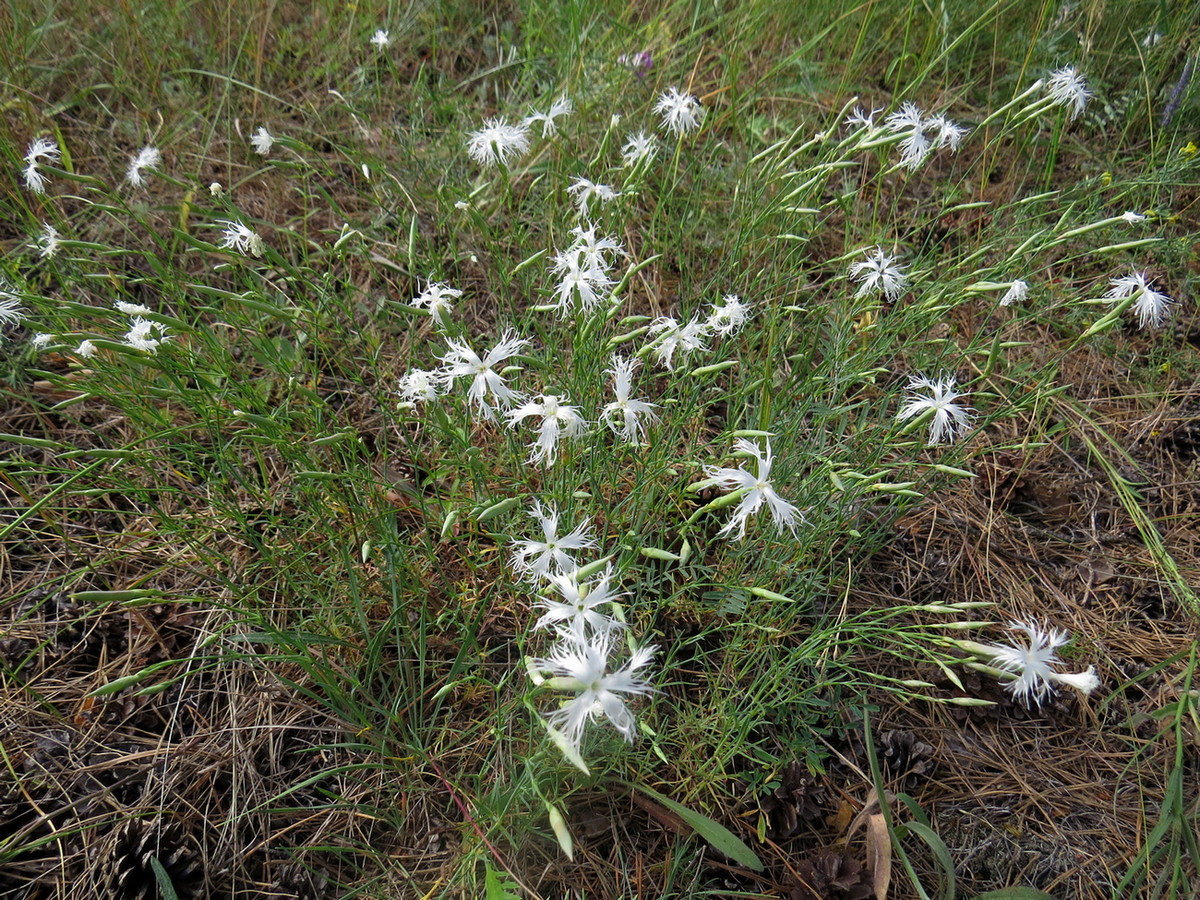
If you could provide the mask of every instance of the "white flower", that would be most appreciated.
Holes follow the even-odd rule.
[[[590,264],[585,250],[571,249],[563,253],[556,254],[552,266],[553,271],[561,275],[561,280],[555,289],[556,305],[565,317],[577,304],[585,312],[590,312],[610,297],[609,290],[615,283],[600,265]]]
[[[1050,100],[1056,104],[1071,108],[1071,120],[1076,119],[1083,111],[1092,94],[1088,89],[1084,77],[1072,66],[1066,66],[1052,72],[1045,85]]]
[[[966,395],[955,390],[955,379],[953,375],[947,375],[934,381],[924,377],[914,377],[906,388],[912,396],[897,416],[901,422],[933,411],[928,443],[932,445],[943,441],[952,442],[970,427],[973,417],[970,408],[956,405],[954,401]],[[920,392],[927,391],[927,395]]]
[[[661,125],[665,129],[677,135],[699,128],[704,116],[704,109],[695,96],[681,92],[677,87],[672,87],[659,96],[653,111],[662,117]]]
[[[30,344],[36,349],[41,350],[48,346],[54,339],[54,335],[49,333],[37,333],[30,338]]]
[[[580,218],[587,218],[589,211],[589,205],[593,197],[599,199],[602,204],[606,204],[620,195],[607,185],[595,183],[586,178],[579,176],[568,188],[568,193],[572,195],[578,205]]]
[[[133,317],[150,314],[154,311],[142,304],[134,304],[121,300],[116,300],[113,305],[114,309],[123,314]]]
[[[546,113],[533,112],[524,120],[524,124],[527,128],[540,121],[542,127],[542,138],[553,137],[557,132],[557,125],[555,120],[559,117],[569,115],[574,111],[572,101],[564,94],[554,102]]]
[[[706,328],[715,335],[726,336],[736,334],[741,328],[750,315],[750,308],[737,294],[727,294],[722,299],[722,306],[714,305],[706,322]]]
[[[597,543],[590,530],[589,520],[585,518],[575,529],[563,536],[558,535],[559,514],[553,503],[546,506],[535,500],[530,516],[538,522],[543,534],[543,541],[520,539],[512,541],[515,545],[510,561],[515,572],[522,576],[530,576],[535,580],[549,577],[553,574],[561,575],[574,571],[578,564],[570,552],[597,547]]]
[[[604,631],[593,634],[587,641],[575,639],[568,631],[547,658],[533,661],[536,667],[553,674],[547,684],[554,689],[576,691],[576,696],[548,717],[549,723],[563,732],[578,753],[586,724],[604,714],[629,742],[635,738],[636,722],[621,695],[643,696],[655,692],[637,673],[649,664],[656,646],[643,646],[635,651],[626,665],[616,672],[609,673],[609,658],[612,648],[614,632]]]
[[[859,106],[855,106],[851,114],[847,116],[843,123],[843,127],[850,130],[860,128],[865,129],[869,131],[875,128],[874,117],[877,113],[882,111],[882,109],[874,109],[870,111],[865,111]]]
[[[84,359],[88,359],[95,355],[97,348],[91,340],[83,340],[74,352],[78,356]]]
[[[849,269],[849,277],[861,283],[854,296],[861,297],[872,292],[881,293],[890,301],[894,301],[900,297],[907,288],[907,276],[903,271],[906,266],[896,265],[896,257],[885,254],[881,247],[876,247],[874,251],[863,251],[868,254],[866,260],[851,265]]]
[[[941,114],[936,114],[925,122],[925,127],[935,132],[932,142],[932,149],[936,149],[947,146],[951,152],[957,152],[966,133],[966,129]]]
[[[439,396],[439,388],[442,382],[437,373],[415,368],[401,377],[399,381],[398,392],[404,402],[412,404],[434,400]]]
[[[921,110],[915,103],[905,102],[898,111],[886,116],[885,126],[894,133],[904,135],[899,145],[901,152],[900,166],[914,171],[924,161],[931,149],[931,144],[924,132],[925,124]]]
[[[157,168],[161,161],[161,153],[156,147],[147,146],[142,148],[136,156],[132,158],[126,173],[127,180],[135,187],[139,187],[145,185],[145,180],[142,174],[143,169],[150,168]]]
[[[440,326],[444,327],[446,323],[446,316],[452,309],[451,301],[457,299],[463,295],[462,291],[451,287],[443,282],[434,282],[430,281],[423,292],[412,300],[413,304],[420,307],[427,307],[432,317]]]
[[[1061,663],[1056,651],[1070,640],[1068,633],[1057,629],[1046,629],[1034,621],[1026,622],[1014,622],[1009,625],[1010,630],[1024,632],[1029,640],[1029,645],[972,645],[973,649],[986,652],[998,668],[1017,676],[1005,687],[1028,708],[1032,705],[1040,706],[1045,699],[1054,693],[1056,683],[1067,684],[1087,694],[1099,687],[1099,680],[1093,666],[1078,674],[1058,673],[1051,666]]]
[[[1019,303],[1024,301],[1028,295],[1029,287],[1028,283],[1023,280],[1015,280],[1009,285],[1008,289],[999,302],[999,306],[1009,306],[1015,303]]]
[[[643,417],[653,422],[658,420],[654,404],[630,398],[633,375],[640,365],[640,361],[615,355],[612,358],[612,367],[605,372],[612,376],[616,400],[606,405],[601,414],[601,418],[610,429],[623,440],[629,443],[640,444],[644,435]]]
[[[23,177],[26,188],[35,193],[44,193],[46,182],[38,167],[40,162],[58,163],[61,157],[61,152],[57,144],[51,139],[39,137],[30,144],[24,159],[26,166],[23,172]]]
[[[40,258],[51,258],[57,254],[60,244],[60,236],[56,229],[50,223],[44,223],[41,233],[36,240],[35,245],[38,249]]]
[[[260,126],[251,137],[250,141],[255,151],[260,155],[266,157],[272,150],[275,139],[265,126]]]
[[[587,425],[577,408],[560,402],[560,397],[553,394],[542,394],[539,400],[532,400],[507,413],[509,426],[514,427],[526,418],[537,415],[542,418],[538,438],[529,445],[531,450],[529,460],[531,464],[545,463],[549,467],[555,462],[558,442],[561,436],[577,438],[583,435]]]
[[[30,143],[24,158],[26,163],[31,163],[42,161],[57,163],[61,157],[61,152],[56,142],[50,138],[40,137]]]
[[[266,250],[263,240],[255,231],[239,221],[233,221],[223,220],[224,227],[220,248],[236,250],[244,255],[249,255],[260,259]]]
[[[631,135],[622,146],[622,156],[623,166],[631,168],[636,166],[640,163],[652,161],[657,152],[656,140],[643,130]]]
[[[469,134],[467,147],[468,155],[479,164],[485,166],[507,165],[510,159],[522,156],[529,151],[529,128],[523,123],[515,125],[501,117],[486,119],[483,128]]]
[[[218,181],[212,181],[209,186],[210,195],[218,198],[222,196],[223,192],[223,187]]]
[[[609,253],[615,256],[625,256],[626,252],[616,236],[597,237],[595,224],[589,223],[586,229],[581,225],[572,228],[570,233],[574,236],[574,240],[568,252],[579,252],[579,263],[582,267],[599,269],[607,273],[611,264],[604,254]],[[556,266],[561,257],[556,257]],[[554,271],[563,271],[557,268]]]
[[[704,341],[709,335],[708,323],[694,316],[687,324],[681,327],[675,318],[663,316],[654,320],[650,326],[650,333],[655,336],[654,353],[660,365],[669,370],[673,370],[675,353],[680,351],[684,357],[695,350],[707,351],[708,347]]]
[[[1144,215],[1131,211],[1125,211],[1120,217],[1128,224],[1132,225],[1144,221],[1147,217]]]
[[[1160,327],[1167,321],[1174,301],[1166,295],[1153,290],[1149,285],[1144,273],[1133,272],[1129,275],[1109,280],[1112,288],[1104,295],[1106,299],[1116,301],[1130,297],[1137,296],[1132,306],[1138,318],[1139,326],[1144,329],[1149,325]]]
[[[380,51],[386,49],[391,43],[389,31],[384,29],[377,29],[370,39],[370,43]]]
[[[609,567],[598,580],[580,585],[575,571],[559,574],[547,574],[547,579],[561,595],[561,599],[544,598],[533,606],[547,610],[534,625],[535,630],[557,626],[563,624],[580,639],[585,639],[589,630],[594,633],[619,630],[623,624],[597,611],[598,607],[615,602],[625,594],[615,594],[611,586],[612,573]]]
[[[748,520],[764,503],[768,505],[777,528],[787,527],[794,536],[796,525],[803,517],[798,508],[782,498],[770,484],[770,473],[773,463],[773,456],[769,439],[764,454],[757,444],[743,438],[736,441],[734,447],[736,452],[752,455],[756,463],[756,475],[743,468],[705,466],[705,470],[710,479],[706,484],[718,486],[733,491],[745,491],[731,519],[718,533],[722,537],[736,536],[739,540],[745,537]]]
[[[487,419],[495,419],[495,408],[486,400],[489,394],[496,406],[507,408],[520,398],[520,394],[508,387],[503,378],[495,369],[530,343],[529,339],[519,338],[507,331],[496,346],[486,353],[482,359],[463,341],[448,339],[449,351],[442,359],[443,367],[439,375],[448,383],[459,377],[472,377],[472,382],[468,391],[469,402]]]
[[[124,341],[129,346],[145,352],[156,353],[159,346],[169,339],[165,334],[165,327],[160,323],[138,317],[132,320],[129,331],[124,335]],[[153,330],[157,330],[159,336],[155,338],[151,336]]]
[[[7,282],[0,278],[0,326],[18,325],[26,318],[26,311],[20,304],[20,297],[11,290]]]

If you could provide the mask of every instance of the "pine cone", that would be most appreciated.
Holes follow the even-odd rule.
[[[768,835],[775,840],[785,839],[796,833],[802,825],[817,821],[822,817],[825,785],[819,778],[809,775],[804,767],[797,761],[792,761],[782,773],[781,784],[761,801],[761,807],[768,820]]]
[[[179,899],[190,900],[203,896],[204,880],[203,866],[196,843],[178,822],[166,822],[160,817],[152,819],[128,819],[118,824],[107,840],[98,845],[99,855],[93,870],[98,896],[120,900],[156,900],[163,894],[151,861],[157,858]]]
[[[310,870],[296,863],[289,863],[278,867],[267,894],[273,900],[322,900],[327,896],[328,880],[324,874],[319,871]]]
[[[896,730],[881,733],[877,746],[877,754],[882,767],[893,777],[901,779],[907,788],[919,783],[922,776],[932,772],[937,764],[933,758],[934,748],[929,744],[919,741],[911,732]]]
[[[870,877],[862,863],[854,857],[826,850],[814,857],[800,862],[796,867],[798,878],[790,894],[790,900],[867,900],[873,893]]]

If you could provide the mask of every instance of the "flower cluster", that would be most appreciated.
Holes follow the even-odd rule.
[[[565,316],[577,308],[585,313],[591,312],[610,298],[610,290],[615,283],[608,274],[618,256],[625,256],[624,248],[614,236],[597,237],[596,226],[589,224],[586,228],[579,226],[573,229],[574,240],[567,250],[554,255],[551,265],[551,273],[560,279],[554,291],[556,309]]]
[[[511,565],[518,576],[532,581],[541,596],[533,606],[543,611],[533,628],[553,633],[555,641],[547,656],[528,661],[536,682],[556,690],[574,694],[546,717],[551,733],[578,759],[586,725],[606,717],[628,742],[636,736],[636,721],[625,700],[655,692],[641,673],[649,664],[657,647],[644,645],[633,650],[624,666],[614,669],[613,657],[628,626],[612,614],[623,595],[615,590],[613,570],[607,566],[597,578],[588,579],[574,554],[599,547],[586,519],[568,534],[559,536],[559,510],[535,500],[531,514],[541,529],[542,540],[515,539]]]
[[[736,295],[731,294],[724,297],[720,305],[713,304],[707,317],[693,316],[686,324],[682,324],[673,317],[659,316],[650,325],[650,332],[654,339],[650,345],[659,364],[669,370],[674,370],[676,353],[685,358],[695,351],[705,351],[709,349],[706,342],[710,337],[736,334],[749,316],[750,308]]]
[[[927,117],[915,103],[905,101],[899,110],[888,115],[884,121],[885,130],[900,137],[899,147],[901,154],[899,165],[913,171],[922,164],[931,152],[945,146],[955,153],[967,131],[941,114]]]

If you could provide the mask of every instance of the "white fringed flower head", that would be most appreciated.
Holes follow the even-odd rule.
[[[928,155],[932,146],[925,132],[926,124],[923,113],[914,102],[904,102],[899,110],[888,115],[884,123],[886,128],[895,134],[904,135],[899,145],[901,153],[900,165],[910,170],[918,168]]]
[[[148,168],[158,168],[161,162],[161,153],[156,147],[146,146],[141,149],[136,156],[132,158],[126,173],[126,177],[130,184],[136,187],[144,186],[146,182],[142,171]]]
[[[26,165],[23,171],[23,178],[26,188],[32,192],[40,194],[45,192],[46,181],[39,168],[41,162],[58,163],[61,158],[61,152],[56,142],[48,138],[40,137],[31,142],[23,159]]]
[[[932,445],[943,441],[952,442],[970,427],[973,419],[971,408],[957,405],[955,401],[967,395],[955,390],[956,384],[954,375],[946,375],[934,380],[923,376],[913,377],[906,389],[910,392],[909,399],[898,415],[900,422],[932,412],[928,442]]]
[[[597,632],[584,641],[570,631],[560,632],[560,639],[547,658],[532,661],[533,666],[552,675],[546,683],[552,689],[575,692],[576,696],[548,716],[549,724],[562,731],[577,754],[586,726],[603,715],[613,724],[626,740],[632,742],[636,733],[636,720],[627,707],[624,695],[643,696],[656,692],[639,673],[649,665],[657,648],[652,645],[638,648],[623,667],[615,672],[609,671],[615,633],[611,631]]]
[[[39,257],[44,259],[54,257],[58,252],[61,240],[57,229],[49,223],[44,223],[41,231],[35,242]]]
[[[967,132],[966,128],[952,121],[943,114],[936,114],[924,122],[926,128],[934,132],[931,144],[931,149],[947,148],[953,153],[957,152]]]
[[[566,251],[555,254],[551,266],[552,273],[561,279],[555,289],[556,305],[562,315],[566,316],[578,307],[585,312],[592,311],[610,298],[610,289],[615,283],[607,273],[611,265],[607,254],[622,255],[624,251],[617,239],[610,237],[597,238],[595,226],[590,224],[586,229],[581,226],[571,229],[575,239]]]
[[[544,597],[533,605],[546,611],[534,625],[534,630],[564,627],[581,639],[585,639],[589,633],[597,633],[619,630],[624,624],[598,610],[602,607],[615,603],[626,594],[616,593],[612,585],[613,574],[610,566],[598,579],[580,584],[576,571],[547,575],[546,579],[558,594],[558,598]]]
[[[377,29],[373,34],[369,41],[379,52],[384,50],[392,43],[389,31],[385,29]]]
[[[653,111],[660,115],[662,128],[676,135],[680,135],[698,129],[703,120],[705,112],[698,99],[692,95],[681,91],[676,87],[671,87],[659,96]]]
[[[972,649],[988,654],[997,667],[1015,676],[1005,687],[1028,708],[1039,706],[1054,693],[1056,684],[1065,684],[1087,694],[1099,687],[1100,682],[1093,665],[1083,672],[1074,674],[1056,672],[1053,667],[1061,663],[1056,650],[1069,642],[1069,634],[1065,631],[1045,627],[1032,620],[1027,622],[1013,622],[1008,626],[1011,631],[1025,633],[1029,644],[992,645],[988,644],[972,645]]]
[[[584,219],[588,217],[590,204],[593,199],[599,200],[602,206],[617,198],[620,194],[607,185],[595,183],[579,175],[568,188],[568,192],[574,199],[578,207],[579,216]]]
[[[510,560],[513,570],[520,576],[536,581],[556,575],[564,575],[575,571],[578,564],[573,552],[598,547],[597,543],[591,531],[589,519],[585,519],[568,534],[560,536],[558,532],[560,514],[553,504],[544,505],[536,499],[529,514],[542,530],[542,540],[516,539]]]
[[[732,537],[740,541],[745,537],[748,520],[765,503],[770,510],[776,527],[781,530],[786,527],[794,537],[797,524],[804,520],[800,510],[777,493],[769,481],[774,460],[770,440],[766,442],[765,452],[754,442],[740,437],[734,444],[734,452],[748,455],[754,459],[757,471],[753,473],[742,467],[737,468],[706,466],[707,481],[701,483],[744,493],[730,520],[718,533],[720,537]]]
[[[558,442],[561,437],[579,438],[586,432],[587,422],[580,414],[578,408],[562,402],[565,398],[552,394],[542,394],[539,399],[529,401],[508,413],[508,423],[512,428],[528,417],[540,417],[542,421],[537,439],[529,445],[531,450],[529,460],[531,464],[545,463],[548,467],[553,465],[557,456]]]
[[[1009,285],[1008,289],[999,302],[1000,306],[1004,307],[1023,302],[1027,297],[1029,289],[1028,283],[1023,280],[1015,280]]]
[[[467,153],[477,163],[486,167],[501,165],[507,165],[510,160],[521,157],[529,151],[529,128],[525,123],[513,124],[501,117],[485,119],[484,127],[468,135]]]
[[[165,326],[157,322],[138,317],[131,321],[129,330],[124,336],[124,344],[141,351],[151,353],[156,353],[159,346],[169,340]],[[154,331],[158,333],[157,337],[152,336]]]
[[[1082,113],[1093,94],[1088,88],[1085,78],[1072,66],[1066,66],[1053,71],[1044,84],[1048,97],[1053,103],[1069,108],[1072,120],[1077,119]]]
[[[853,110],[842,123],[843,127],[848,130],[862,129],[869,132],[874,130],[876,127],[874,120],[875,115],[882,111],[882,108],[869,110],[865,110],[860,106],[855,106]]]
[[[727,294],[722,298],[721,305],[714,304],[706,321],[706,327],[713,334],[717,336],[730,336],[738,333],[751,314],[751,308],[737,294]]]
[[[20,297],[10,289],[6,282],[0,279],[0,326],[10,326],[19,324],[26,318],[27,312],[21,305]]]
[[[510,331],[504,334],[499,342],[481,358],[475,352],[464,340],[448,339],[448,352],[442,359],[443,366],[439,374],[449,384],[459,377],[470,377],[472,382],[468,390],[469,403],[487,420],[495,419],[496,408],[508,408],[521,398],[520,394],[507,386],[503,377],[497,370],[508,358],[518,353],[530,343],[529,339],[519,338]],[[493,403],[488,402],[489,395]]]
[[[566,95],[562,95],[552,103],[551,107],[546,113],[532,112],[524,119],[524,127],[531,128],[536,122],[541,124],[543,138],[553,137],[558,131],[556,119],[573,113],[574,109],[572,102]]]
[[[398,392],[403,403],[412,404],[424,403],[434,400],[439,396],[442,385],[442,380],[437,373],[414,367],[399,379]]]
[[[655,139],[644,131],[640,131],[635,134],[631,134],[622,146],[622,162],[624,167],[633,168],[643,163],[648,163],[653,160],[657,152],[657,147]]]
[[[73,353],[83,359],[90,359],[95,355],[98,349],[92,341],[84,339],[78,346]]]
[[[660,366],[673,371],[677,352],[684,358],[694,351],[705,351],[709,349],[705,342],[711,333],[706,321],[695,316],[685,325],[680,325],[674,317],[661,316],[651,322],[649,330],[654,339],[653,346],[655,356]]]
[[[896,264],[897,257],[886,254],[881,247],[877,247],[872,251],[863,250],[868,255],[865,260],[851,265],[848,271],[849,277],[860,284],[854,296],[859,297],[872,293],[884,295],[889,302],[895,302],[908,287],[908,278],[904,270],[906,266]]]
[[[219,246],[222,249],[232,249],[244,255],[260,258],[265,254],[265,245],[260,235],[240,221],[223,220],[220,224],[225,226]]]
[[[441,327],[446,327],[446,317],[452,310],[452,301],[459,298],[464,294],[461,290],[453,288],[443,282],[429,281],[425,289],[411,302],[416,306],[427,308],[433,320]]]
[[[260,126],[251,137],[250,142],[255,152],[264,157],[269,155],[274,145],[275,139],[265,126]]]
[[[614,354],[611,367],[605,373],[612,376],[614,392],[616,399],[605,406],[601,414],[601,419],[620,439],[632,444],[640,444],[645,436],[645,426],[642,420],[657,421],[654,404],[631,398],[633,376],[641,361]]]
[[[1142,329],[1151,326],[1158,328],[1165,324],[1171,313],[1171,309],[1175,302],[1172,298],[1151,288],[1144,273],[1133,272],[1128,275],[1110,280],[1110,290],[1103,296],[1107,299],[1117,302],[1130,297],[1135,297],[1133,308]]]

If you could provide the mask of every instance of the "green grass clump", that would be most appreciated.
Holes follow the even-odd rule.
[[[973,596],[858,600],[859,574],[898,540],[898,521],[964,486],[996,457],[1062,440],[1079,355],[1149,352],[1194,366],[1165,330],[1131,327],[1151,288],[1174,298],[1170,321],[1191,322],[1194,254],[1186,221],[1198,164],[1183,124],[1196,101],[1174,65],[1198,23],[1187,12],[1136,2],[1125,20],[1090,3],[1058,13],[1043,3],[995,3],[983,10],[897,3],[693,5],[506,4],[481,21],[474,6],[291,5],[239,15],[202,4],[150,4],[89,19],[49,2],[11,11],[13,40],[0,47],[10,113],[3,126],[9,252],[3,264],[4,486],[14,511],[3,525],[13,635],[74,615],[81,632],[49,631],[3,650],[2,683],[26,729],[127,735],[119,753],[163,757],[161,779],[104,805],[17,822],[0,843],[18,885],[37,878],[129,891],[137,879],[196,897],[256,889],[404,896],[622,895],[630,883],[658,896],[712,894],[697,854],[643,828],[603,859],[585,850],[591,819],[613,817],[617,797],[679,833],[694,830],[740,866],[791,880],[762,807],[794,761],[814,778],[833,770],[865,727],[871,765],[857,776],[881,797],[871,717],[906,704],[1004,704],[965,695],[962,637],[1018,614]],[[557,590],[512,562],[553,508],[560,536],[586,524],[592,545],[572,551],[588,577],[611,579],[610,673],[656,649],[625,720],[611,702],[572,735],[559,706],[580,692],[547,661],[568,638],[533,626]],[[1196,885],[1180,748],[1159,820],[1095,896],[1184,896]],[[923,896],[933,871],[956,877],[933,823],[900,787],[871,838],[896,849],[897,890]],[[1083,436],[1188,615],[1196,598],[1112,448]],[[5,752],[6,810],[36,787],[58,797],[81,791],[33,743]],[[492,166],[486,137],[468,153],[470,133],[545,111],[565,96],[573,109]],[[637,362],[629,396],[654,405],[633,436],[606,426],[615,354]],[[754,454],[771,454],[770,489],[794,510],[744,510],[728,486]],[[1185,679],[1154,740],[1184,745],[1192,683]],[[129,848],[166,824],[189,835],[151,866]],[[1081,115],[1051,91],[1072,64],[1094,96]],[[671,87],[697,98],[677,134],[655,109]],[[632,161],[628,141],[639,132],[654,138],[654,157]],[[1129,272],[1146,273],[1147,289],[1105,297]],[[133,182],[126,170],[143,146],[161,151]],[[581,269],[597,300],[559,287]],[[611,242],[587,265],[578,249],[587,236]],[[933,856],[928,872],[912,862],[914,833]],[[434,312],[422,293],[441,284],[450,306]],[[580,177],[604,186],[582,211]],[[183,763],[195,745],[211,748],[211,764]],[[275,138],[265,154],[250,143],[260,126]],[[557,400],[559,434],[541,424]],[[59,150],[27,156],[39,136]],[[720,315],[746,303],[745,322]]]

